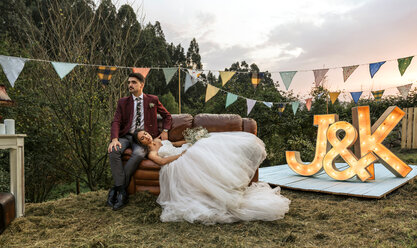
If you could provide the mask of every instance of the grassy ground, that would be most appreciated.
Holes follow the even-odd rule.
[[[161,209],[155,201],[156,197],[146,193],[140,193],[132,196],[130,202],[126,208],[116,212],[105,206],[106,191],[102,191],[85,193],[38,204],[27,204],[25,217],[16,219],[0,237],[0,247],[277,247],[281,246],[294,247],[416,247],[417,241],[417,181],[414,180],[381,200],[373,200],[287,190],[283,190],[282,194],[291,199],[290,212],[281,220],[270,222],[245,222],[207,226],[201,224],[179,223],[162,223],[159,219]]]

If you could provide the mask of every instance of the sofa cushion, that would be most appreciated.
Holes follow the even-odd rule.
[[[205,128],[210,132],[217,132],[238,131],[242,131],[242,119],[239,115],[233,114],[199,114],[194,117],[193,127],[201,126]]]
[[[243,131],[251,133],[255,135],[257,135],[257,123],[254,119],[250,118],[243,118]]]
[[[193,119],[192,115],[188,114],[174,114],[176,115],[172,115],[172,126],[168,134],[169,140],[174,142],[177,141],[184,140],[183,134],[182,134],[185,129],[190,128],[192,127],[193,123]]]

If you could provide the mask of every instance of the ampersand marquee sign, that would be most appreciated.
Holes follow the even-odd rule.
[[[318,127],[315,158],[310,164],[306,164],[301,160],[299,151],[286,151],[286,159],[289,166],[293,171],[301,175],[308,176],[316,174],[324,169],[329,176],[337,180],[346,180],[356,176],[363,181],[375,179],[374,167],[373,163],[380,160],[385,167],[398,177],[406,177],[412,168],[406,164],[381,143],[399,122],[405,114],[401,109],[395,106],[389,107],[371,128],[369,105],[352,108],[352,121],[353,125],[344,121],[338,121],[338,114],[320,115],[314,115],[314,125]],[[340,155],[350,167],[340,171],[335,165],[335,159]],[[344,131],[345,135],[342,139],[338,135]],[[354,144],[354,154],[349,148]]]

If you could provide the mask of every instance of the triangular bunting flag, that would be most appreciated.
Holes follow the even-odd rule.
[[[232,77],[236,72],[234,71],[219,71],[222,82],[222,86],[224,86]]]
[[[70,72],[72,71],[74,67],[78,65],[79,64],[71,63],[55,62],[51,62],[51,63],[59,76],[62,79]]]
[[[310,99],[306,99],[306,107],[309,112],[311,110],[312,102],[312,98],[308,98]]]
[[[109,83],[113,74],[116,70],[118,68],[114,67],[104,66],[99,66],[98,69],[98,75],[103,84],[106,85]]]
[[[14,84],[24,67],[25,63],[27,59],[23,58],[8,56],[0,55],[0,63],[6,76],[10,83],[13,88]]]
[[[403,75],[410,64],[412,59],[415,56],[411,56],[409,57],[398,59],[398,66],[401,76],[403,76]]]
[[[331,92],[329,93],[332,104],[334,104],[340,94],[340,92]]]
[[[325,93],[323,92],[319,93],[317,96],[318,98],[322,98],[320,97]]]
[[[316,87],[318,87],[324,78],[329,69],[320,69],[316,70],[313,70],[315,79],[315,83]]]
[[[286,105],[282,103],[281,103],[277,105],[278,109],[279,116],[282,116],[283,111],[284,112]]]
[[[139,73],[145,78],[146,78],[150,70],[150,68],[132,68],[133,73]]]
[[[355,65],[351,66],[343,67],[343,77],[345,83],[346,81],[353,72],[357,69],[359,65]]]
[[[294,102],[292,102],[292,108],[294,115],[295,115],[298,109],[300,102],[296,101]]]
[[[188,69],[188,73],[189,73],[193,81],[197,82],[198,80],[198,79],[202,73],[202,72],[203,71],[199,70]]]
[[[373,63],[369,64],[371,78],[373,78],[376,73],[385,62],[384,60],[383,62]]]
[[[256,100],[250,99],[246,99],[247,103],[247,115],[249,115],[249,114],[253,108],[256,103]]]
[[[193,80],[193,77],[188,73],[186,73],[185,83],[184,88],[184,92],[185,92],[192,86],[197,82],[197,79]]]
[[[286,90],[288,90],[293,78],[297,71],[288,71],[284,72],[280,72],[281,77],[286,88]]]
[[[377,91],[372,91],[372,93],[376,102],[381,100],[382,96],[384,92],[384,90],[381,90]]]
[[[251,81],[254,88],[256,88],[258,84],[259,84],[261,80],[264,76],[264,73],[262,73],[252,72],[251,75]]]
[[[263,104],[270,108],[274,105],[273,104],[272,102],[263,102]]]
[[[237,100],[238,96],[234,94],[230,93],[227,93],[226,103],[225,108],[226,108]]]
[[[178,69],[176,68],[163,68],[163,71],[166,81],[167,86]]]
[[[219,88],[216,87],[209,84],[207,84],[206,94],[205,98],[205,102],[207,102],[209,100],[218,93],[219,89]]]
[[[359,99],[363,92],[364,91],[359,91],[361,92],[350,92],[351,95],[355,103],[356,104],[357,104]]]
[[[404,98],[406,98],[407,97],[412,85],[412,83],[410,84],[405,85],[401,86],[398,86],[397,88],[403,97]]]

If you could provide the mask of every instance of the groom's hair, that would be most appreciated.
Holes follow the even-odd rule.
[[[145,83],[145,79],[143,75],[139,73],[131,73],[127,76],[129,77],[133,77],[137,79],[142,83]]]

